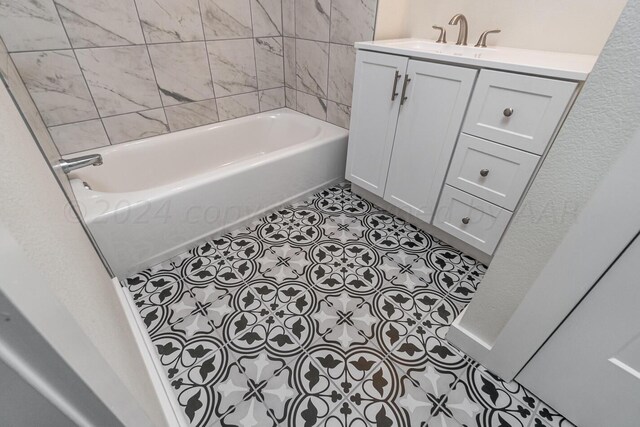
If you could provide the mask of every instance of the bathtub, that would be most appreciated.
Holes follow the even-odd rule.
[[[242,224],[286,202],[303,196],[344,177],[348,131],[288,109],[282,109],[220,123],[89,151],[85,154],[100,153],[103,157],[104,165],[77,170],[70,175],[72,187],[85,222],[116,276],[124,277],[177,255],[215,235]]]

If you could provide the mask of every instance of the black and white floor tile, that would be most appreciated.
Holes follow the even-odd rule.
[[[570,423],[515,382],[503,382],[448,344],[445,335],[450,325],[471,300],[487,267],[352,193],[345,182],[322,191],[307,200],[275,211],[245,228],[227,234],[124,280],[122,285],[131,293],[186,419],[193,426],[306,426],[356,427],[363,426],[470,426],[569,427]]]

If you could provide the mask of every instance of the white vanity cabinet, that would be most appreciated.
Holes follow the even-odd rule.
[[[535,64],[522,65],[506,61],[503,70],[486,68],[479,52],[470,58],[436,53],[440,46],[414,54],[409,50],[432,46],[427,41],[358,42],[346,176],[354,185],[354,191],[365,190],[380,203],[399,208],[422,227],[442,238],[453,237],[449,243],[462,242],[488,256],[492,255],[573,101],[591,59],[578,58],[585,63],[572,69],[540,67],[540,54],[521,57],[537,58]]]

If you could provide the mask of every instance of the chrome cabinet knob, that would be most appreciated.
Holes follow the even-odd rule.
[[[513,108],[506,108],[503,112],[504,116],[506,117],[510,117],[512,116],[514,112]]]
[[[489,170],[487,169],[483,169],[480,171],[480,175],[483,177],[484,177],[488,176],[489,172]]]
[[[466,225],[469,224],[470,220],[470,218],[468,217],[466,217],[462,219],[462,223]]]

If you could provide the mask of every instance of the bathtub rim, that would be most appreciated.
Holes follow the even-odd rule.
[[[219,167],[166,184],[142,190],[125,192],[105,192],[85,188],[83,179],[70,175],[70,183],[84,220],[88,223],[115,214],[123,210],[136,208],[147,203],[169,198],[173,195],[185,191],[191,190],[215,180],[225,178],[245,170],[261,166],[314,148],[321,145],[335,143],[348,138],[349,134],[348,130],[287,108],[278,109],[213,124],[205,125],[185,130],[101,148],[84,152],[86,154],[100,154],[116,149],[122,150],[125,146],[134,146],[161,138],[165,139],[181,132],[202,131],[207,128],[212,130],[226,124],[236,124],[257,119],[275,114],[285,114],[299,117],[316,122],[321,126],[321,132],[313,138],[302,142],[267,153]],[[110,209],[98,209],[97,205],[101,201],[106,201]]]
[[[258,210],[244,217],[237,221],[228,223],[221,227],[214,229],[202,235],[168,249],[162,253],[132,267],[124,272],[115,276],[123,279],[132,274],[138,273],[146,269],[168,260],[190,249],[194,248],[226,234],[232,231],[247,227],[254,223],[256,220],[265,216],[271,212],[276,212],[282,208],[299,202],[303,202],[308,199],[313,195],[324,189],[329,188],[344,181],[344,177],[340,177],[325,181],[311,188]]]

